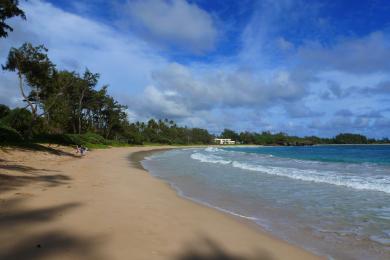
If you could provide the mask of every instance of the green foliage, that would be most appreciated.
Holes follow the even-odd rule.
[[[22,19],[26,19],[26,17],[23,11],[18,6],[20,1],[16,0],[0,0],[0,38],[2,37],[4,38],[8,36],[8,32],[6,31],[13,31],[13,28],[8,24],[4,21],[13,17],[21,17]]]
[[[164,120],[157,120],[151,119],[146,123],[142,122],[138,122],[131,124],[127,127],[127,131],[132,134],[128,135],[128,142],[132,144],[149,143],[172,144],[178,145],[191,144],[211,144],[213,137],[209,134],[207,130],[198,128],[190,128],[177,126],[174,121]]]
[[[364,144],[368,143],[368,141],[367,137],[364,136],[359,134],[343,133],[341,133],[335,137],[334,142],[338,144]]]
[[[6,115],[6,116],[1,119],[1,121],[3,124],[8,126],[14,129],[24,137],[28,136],[28,134],[30,126],[31,119],[32,117],[31,112],[26,109],[22,108],[16,108],[12,110]]]
[[[0,105],[0,120],[9,114],[10,110],[11,111],[9,107],[5,105],[1,104]]]
[[[357,134],[349,134],[349,133],[337,135],[335,138],[322,138],[315,136],[300,137],[294,136],[290,136],[284,133],[279,133],[273,134],[270,132],[254,133],[256,132],[241,132],[236,140],[243,144],[270,145],[298,146],[305,145],[328,144],[351,144],[384,143],[390,143],[389,139],[385,138],[381,140],[372,139],[368,139],[365,136]],[[229,136],[235,136],[237,133],[229,133]],[[226,137],[226,129],[224,132]]]
[[[8,126],[0,123],[0,143],[10,143],[19,142],[23,141],[23,139],[19,132],[11,127]]]
[[[95,144],[108,144],[108,143],[105,138],[99,135],[100,134],[91,133],[88,133],[80,135],[79,136],[82,142],[86,143]],[[75,136],[74,134],[73,136]]]
[[[33,141],[39,143],[46,143],[66,145],[82,145],[86,146],[90,148],[102,148],[110,146],[118,146],[125,145],[126,143],[119,141],[108,140],[101,136],[97,134],[93,133],[86,133],[81,135],[75,134],[44,134],[38,135],[34,137]]]
[[[207,130],[199,128],[193,128],[189,131],[191,131],[190,136],[191,141],[195,144],[208,144],[212,143],[213,139],[213,137],[209,134]]]
[[[17,71],[19,76],[24,80],[31,89],[31,90],[27,98],[32,102],[38,103],[40,98],[44,98],[44,95],[50,90],[51,84],[49,84],[54,72],[54,66],[46,54],[48,50],[42,45],[34,46],[30,43],[24,43],[20,48],[11,48],[8,55],[6,63],[3,67],[4,70],[13,71]]]
[[[144,138],[141,133],[140,133],[137,131],[131,131],[126,134],[127,138],[128,138],[127,141],[129,144],[142,145],[143,143]]]
[[[41,134],[34,136],[33,141],[37,143],[44,143],[55,144],[68,145],[72,145],[77,144],[73,142],[72,138],[71,138],[66,134],[51,134],[43,133],[45,134]]]
[[[28,138],[32,137],[33,133],[32,134],[33,125],[41,115],[38,114],[40,109],[44,104],[50,94],[54,92],[52,82],[55,72],[54,66],[46,54],[48,50],[42,45],[34,47],[31,43],[25,43],[19,48],[11,48],[8,55],[6,63],[2,68],[9,71],[16,71],[19,79],[19,89],[24,100],[27,104],[31,111],[32,116],[28,130]],[[29,91],[26,94],[24,84],[28,87]]]
[[[221,134],[221,138],[230,139],[235,140],[233,141],[237,141],[239,138],[239,133],[238,135],[235,131],[228,129],[224,129],[224,130]]]

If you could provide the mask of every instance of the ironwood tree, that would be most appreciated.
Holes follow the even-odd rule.
[[[25,20],[26,18],[24,11],[18,7],[19,5],[19,1],[17,0],[0,0],[0,38],[5,38],[8,36],[8,32],[13,32],[13,28],[5,21],[13,17],[20,17]]]

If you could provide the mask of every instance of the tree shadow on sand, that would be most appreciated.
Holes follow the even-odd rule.
[[[38,259],[58,259],[55,257],[67,255],[69,259],[69,254],[76,257],[76,259],[105,259],[96,252],[95,248],[97,247],[96,243],[99,243],[100,239],[94,238],[82,238],[69,234],[65,231],[58,230],[60,231],[52,231],[30,236],[19,241],[12,247],[0,252],[0,259],[18,260],[27,259],[31,260]]]
[[[197,243],[196,242],[196,246],[191,246],[182,253],[173,259],[180,260],[274,260],[267,252],[260,251],[256,251],[253,255],[239,255],[233,254],[229,252],[221,246],[211,239],[206,237],[202,239],[203,240]]]
[[[58,174],[49,174],[52,173],[58,173],[61,171],[54,170],[50,170],[42,168],[36,168],[29,166],[12,163],[1,158],[0,163],[0,194],[4,192],[12,190],[26,185],[35,182],[40,182],[46,184],[47,187],[51,187],[66,184],[72,179],[66,175]]]
[[[13,150],[28,151],[33,151],[48,152],[46,153],[62,156],[68,156],[77,158],[81,158],[79,156],[73,153],[65,151],[60,149],[56,149],[55,147],[49,145],[49,146],[44,145],[35,143],[20,143],[16,144],[9,144],[5,146],[2,147],[0,143],[0,149],[5,152],[7,153],[8,149],[7,147],[12,147]]]
[[[8,164],[0,165],[0,170],[3,169],[3,170],[14,171],[32,174],[39,172],[59,172],[55,170],[49,170],[41,168],[36,168],[28,166],[15,164],[11,164],[7,163]],[[2,163],[8,161],[2,160],[0,162]]]
[[[71,178],[65,175],[58,174],[52,175],[27,176],[16,176],[8,174],[1,174],[0,172],[0,193],[8,191],[13,190],[26,185],[30,183],[36,182],[40,182],[44,183],[48,187],[59,186],[57,185],[67,184],[70,179],[71,181]]]
[[[23,207],[25,199],[12,199],[0,202],[0,241],[4,241],[0,245],[0,259],[56,259],[56,256],[60,256],[69,255],[74,256],[78,259],[102,259],[97,252],[98,245],[103,240],[96,237],[86,237],[70,233],[69,231],[56,229],[52,230],[43,229],[44,232],[31,231],[28,227],[32,226],[36,227],[42,224],[46,224],[76,208],[82,206],[78,203],[70,203],[37,209],[27,209]]]
[[[46,222],[52,220],[56,217],[63,215],[67,211],[80,206],[80,203],[68,203],[56,206],[49,207],[38,209],[24,209],[21,205],[25,199],[17,198],[8,200],[0,202],[0,230],[4,230],[7,228],[12,228],[21,224],[25,225],[30,224],[42,222]]]

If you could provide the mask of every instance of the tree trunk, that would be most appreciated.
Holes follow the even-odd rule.
[[[107,140],[109,136],[111,131],[111,127],[108,127],[107,130],[105,137]]]
[[[76,126],[76,112],[74,108],[72,111],[72,117],[71,121],[73,132],[73,134],[76,134],[77,133]]]
[[[79,100],[79,109],[78,113],[79,111],[78,118],[78,134],[81,134],[81,124],[82,108],[82,101],[84,97],[85,91],[87,89],[83,89]]]
[[[31,139],[32,137],[32,127],[35,122],[36,118],[36,109],[35,109],[33,104],[28,98],[24,92],[23,87],[23,80],[22,75],[19,71],[18,74],[19,82],[19,86],[22,96],[24,99],[28,104],[29,107],[30,105],[32,115],[32,119],[30,122],[28,129],[28,139]]]

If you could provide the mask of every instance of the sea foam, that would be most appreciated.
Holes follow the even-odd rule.
[[[318,183],[328,184],[347,187],[359,190],[367,190],[384,192],[390,194],[390,178],[386,176],[368,176],[362,177],[351,174],[343,174],[339,172],[329,171],[324,170],[322,171],[314,169],[302,169],[286,167],[266,166],[230,160],[228,160],[222,157],[211,154],[193,153],[190,158],[206,163],[210,163],[227,165],[229,164],[233,167],[245,170],[259,172],[271,175],[285,177],[297,180]]]
[[[191,158],[202,162],[220,164],[228,164],[232,162],[229,160],[224,160],[222,157],[214,155],[207,155],[200,153],[193,153],[192,155],[191,153]]]
[[[224,150],[214,147],[208,147],[204,149],[206,150],[204,151],[209,152],[219,152]]]
[[[291,178],[297,180],[308,181],[318,183],[332,184],[334,185],[343,186],[360,190],[368,190],[385,192],[390,194],[390,180],[366,177],[364,178],[356,176],[342,176],[335,172],[329,171],[323,171],[304,169],[288,168],[263,166],[259,165],[252,165],[235,161],[231,162],[233,167],[240,168],[246,170],[262,172],[267,174],[286,177]]]

